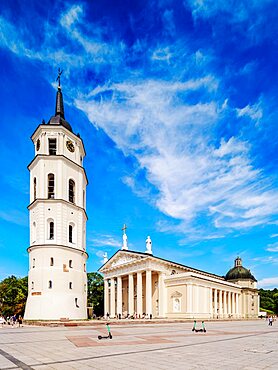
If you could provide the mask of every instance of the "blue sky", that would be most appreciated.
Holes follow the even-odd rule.
[[[110,1],[106,0],[84,1],[1,1],[0,5],[1,120],[0,243],[0,279],[12,274],[24,277],[28,271],[27,249],[29,241],[28,219],[29,177],[27,166],[34,154],[30,136],[42,119],[48,120],[54,112],[57,68],[63,68],[62,82],[66,118],[83,138],[87,153],[85,165],[89,181],[87,196],[87,229],[88,271],[95,271],[101,266],[103,253],[114,254],[121,245],[121,226],[126,222],[130,249],[144,252],[146,235],[151,235],[154,255],[224,276],[238,254],[257,279],[262,288],[278,287],[278,141],[277,118],[278,3],[274,0],[226,1],[221,0],[149,1]]]

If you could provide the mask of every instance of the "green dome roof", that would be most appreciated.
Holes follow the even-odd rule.
[[[238,257],[235,261],[235,266],[228,271],[225,277],[226,280],[251,279],[249,280],[257,281],[253,275],[251,274],[250,270],[249,270],[242,266],[242,262],[240,258]]]

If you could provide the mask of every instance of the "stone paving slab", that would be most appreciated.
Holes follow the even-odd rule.
[[[98,340],[98,335],[107,335],[105,323],[101,326],[65,327],[25,326],[21,328],[15,328],[3,327],[0,331],[0,370],[23,369],[27,370],[38,369],[60,369],[64,370],[71,369],[115,369],[190,369],[227,369],[231,370],[278,369],[278,323],[274,322],[273,327],[269,327],[264,320],[257,321],[211,322],[206,323],[207,333],[192,333],[192,323],[155,323],[147,325],[122,325],[110,323],[113,340],[107,339]]]

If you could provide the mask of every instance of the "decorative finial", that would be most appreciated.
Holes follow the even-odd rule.
[[[152,254],[152,242],[150,236],[148,236],[146,240],[146,249],[145,253]]]
[[[63,72],[64,71],[59,68],[58,69],[58,75],[56,81],[58,81],[58,89],[60,89],[60,79],[61,75]]]
[[[128,250],[127,238],[126,231],[127,227],[125,223],[122,229],[123,231],[123,239],[122,250]]]

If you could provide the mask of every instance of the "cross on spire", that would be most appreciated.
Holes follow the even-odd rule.
[[[61,75],[63,72],[64,71],[59,68],[58,69],[58,75],[56,81],[58,81],[58,88],[60,88],[60,81]]]
[[[127,228],[126,224],[124,224],[122,229],[124,234],[127,233],[125,232]]]

